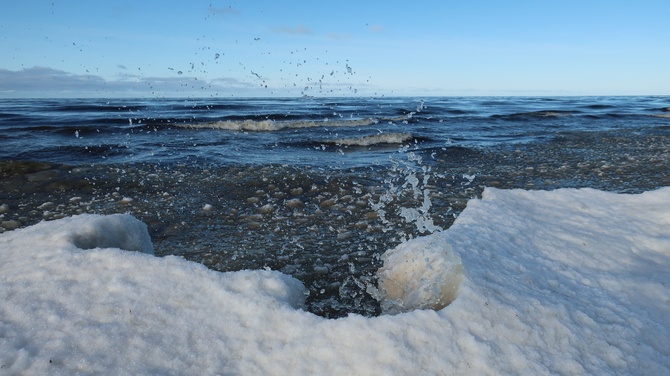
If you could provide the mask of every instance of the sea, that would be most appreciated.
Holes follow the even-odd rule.
[[[379,303],[370,295],[382,253],[406,240],[449,228],[471,199],[479,198],[485,188],[540,190],[567,188],[591,188],[621,193],[638,193],[670,185],[670,96],[565,97],[464,97],[284,98],[0,99],[0,232],[81,213],[130,213],[147,224],[157,256],[177,255],[222,272],[246,269],[274,269],[298,278],[308,288],[307,310],[333,319],[351,314],[374,316],[380,313]]]

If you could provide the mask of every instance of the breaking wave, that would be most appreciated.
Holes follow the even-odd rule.
[[[383,133],[374,135],[352,138],[342,138],[334,140],[331,143],[344,146],[370,146],[384,144],[401,144],[409,141],[413,139],[412,135],[408,133]]]
[[[327,118],[319,121],[307,120],[278,121],[269,119],[261,120],[244,119],[242,120],[227,120],[201,123],[181,124],[177,126],[182,128],[197,129],[215,129],[235,131],[269,132],[287,129],[315,128],[320,127],[344,127],[367,126],[374,125],[383,122],[405,121],[409,117],[405,116],[379,119],[371,118],[344,120],[332,120]]]

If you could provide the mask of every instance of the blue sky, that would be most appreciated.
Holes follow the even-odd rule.
[[[0,14],[0,97],[79,96],[197,96],[204,97],[255,96],[462,95],[670,95],[670,0],[616,1],[541,1],[340,1],[336,2],[300,1],[283,2],[273,1],[38,1],[10,1]]]

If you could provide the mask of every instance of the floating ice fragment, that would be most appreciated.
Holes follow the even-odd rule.
[[[124,197],[118,202],[121,204],[129,204],[133,202],[134,200],[132,198],[128,197]]]
[[[475,174],[469,175],[467,174],[463,174],[462,177],[468,180],[468,184],[472,183],[476,176]]]

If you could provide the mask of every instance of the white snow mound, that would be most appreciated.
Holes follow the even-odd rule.
[[[472,200],[453,226],[445,231],[405,243],[386,255],[383,273],[400,288],[398,314],[369,318],[354,315],[331,321],[301,310],[305,288],[291,276],[269,271],[216,272],[177,257],[159,258],[131,250],[152,252],[145,226],[129,216],[78,216],[0,234],[0,374],[60,375],[123,374],[201,375],[228,374],[344,374],[348,375],[415,374],[497,375],[602,374],[665,375],[670,373],[670,187],[635,195],[616,194],[587,189],[564,189],[548,192],[486,189],[481,200]],[[455,298],[447,307],[433,311],[448,301],[442,290],[451,275],[462,281],[452,285]],[[437,304],[423,297],[441,297]]]

